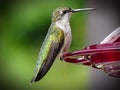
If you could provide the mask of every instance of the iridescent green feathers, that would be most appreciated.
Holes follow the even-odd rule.
[[[31,81],[31,83],[35,81],[37,81],[41,79],[48,71],[53,63],[55,59],[59,53],[64,43],[64,34],[62,30],[55,26],[55,24],[52,24],[43,43],[39,53],[37,61],[35,70],[34,75]]]

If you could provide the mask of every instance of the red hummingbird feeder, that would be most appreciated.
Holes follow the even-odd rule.
[[[63,58],[65,62],[77,64],[81,64],[94,67],[95,68],[99,69],[104,71],[107,75],[115,77],[120,77],[120,27],[115,30],[103,40],[100,44],[90,45],[86,47],[82,50],[75,51],[71,52],[65,52],[62,57]]]

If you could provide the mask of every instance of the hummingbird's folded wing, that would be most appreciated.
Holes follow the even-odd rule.
[[[43,78],[41,77],[45,77],[44,76],[48,71],[53,63],[55,59],[59,53],[63,45],[64,41],[64,34],[62,30],[55,26],[54,25],[54,29],[53,27],[50,28],[44,41],[40,50],[37,61],[36,66],[34,73],[34,75],[31,81],[32,82],[30,83],[35,82],[39,80]]]

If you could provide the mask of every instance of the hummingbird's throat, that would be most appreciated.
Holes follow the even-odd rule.
[[[69,23],[69,20],[71,15],[68,13],[66,14],[58,20],[60,22],[64,24],[67,23]]]

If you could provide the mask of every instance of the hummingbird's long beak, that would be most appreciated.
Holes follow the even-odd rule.
[[[95,10],[95,8],[84,8],[80,9],[72,9],[73,14],[74,13],[78,12],[83,11]]]

